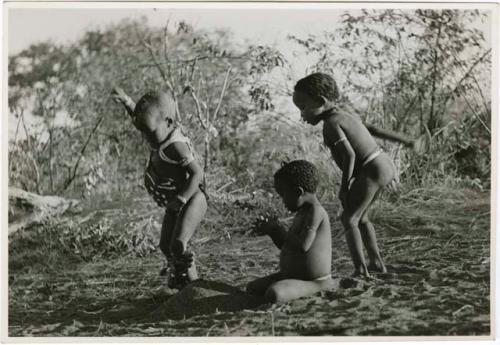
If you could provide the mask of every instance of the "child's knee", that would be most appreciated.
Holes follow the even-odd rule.
[[[270,286],[266,291],[264,295],[265,300],[272,303],[284,303],[290,300],[290,296],[286,296],[288,295],[282,290],[284,289],[280,289],[275,286]]]
[[[272,303],[276,303],[279,302],[280,296],[279,292],[273,287],[269,287],[265,292],[264,296],[265,300]]]
[[[350,213],[344,211],[342,214],[341,218],[342,224],[343,222],[344,227],[357,227],[360,222],[360,217],[354,214],[350,214]]]
[[[361,225],[363,225],[371,223],[369,217],[367,215],[363,215],[360,220],[359,223]]]

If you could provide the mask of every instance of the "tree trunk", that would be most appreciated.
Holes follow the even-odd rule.
[[[436,115],[434,109],[435,105],[436,91],[436,85],[438,77],[437,75],[438,55],[439,42],[441,33],[441,24],[439,24],[436,40],[434,51],[433,72],[432,86],[431,95],[431,104],[429,114],[429,118],[427,123],[427,127],[432,134],[434,134],[435,129],[439,128],[440,126],[439,122],[435,115]]]

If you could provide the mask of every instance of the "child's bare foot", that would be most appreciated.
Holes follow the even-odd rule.
[[[191,277],[188,272],[192,266],[194,261],[193,253],[186,251],[181,255],[180,255],[174,259],[173,265],[173,269],[171,271],[171,275],[169,276],[168,283],[169,288],[181,290],[190,283],[196,280]]]
[[[367,269],[366,264],[363,263],[358,265],[357,264],[358,268],[355,264],[355,270],[351,277],[368,277],[370,276],[368,268]]]
[[[368,270],[372,272],[383,273],[387,273],[387,270],[384,264],[380,261],[373,261],[375,262],[371,262],[368,266]]]

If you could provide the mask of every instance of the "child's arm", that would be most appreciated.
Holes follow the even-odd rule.
[[[203,170],[196,160],[194,160],[186,166],[189,177],[184,187],[177,195],[185,200],[189,200],[195,193],[199,187],[203,177]]]
[[[317,231],[321,224],[323,219],[320,209],[314,208],[311,214],[307,215],[305,220],[298,234],[296,234],[292,231],[288,231],[286,242],[301,252],[305,253],[309,250],[314,241],[316,237]]]
[[[134,115],[135,103],[125,92],[124,90],[118,87],[114,87],[111,96],[114,100],[122,104],[126,109],[128,114],[134,119]]]
[[[185,166],[186,169],[189,176],[185,184],[178,194],[176,199],[171,202],[167,205],[167,208],[177,211],[185,204],[187,203],[196,192],[203,177],[203,170],[193,156],[186,144],[182,142],[174,142],[166,148],[166,155],[171,158],[181,162],[181,165]]]
[[[337,125],[333,127],[333,131],[338,139],[332,146],[329,146],[333,156],[341,159],[335,160],[340,163],[341,163],[339,167],[342,171],[342,178],[340,191],[339,196],[344,207],[345,199],[348,189],[350,180],[353,174],[355,163],[355,153],[351,145],[347,139],[345,134],[341,127]]]
[[[270,224],[270,229],[265,232],[271,237],[271,238],[273,242],[276,246],[277,248],[281,249],[285,241],[287,236],[287,232],[284,228],[284,227],[278,224]]]

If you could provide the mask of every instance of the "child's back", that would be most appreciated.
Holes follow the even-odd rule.
[[[304,248],[298,248],[290,242],[285,242],[281,248],[280,259],[280,270],[285,277],[306,280],[312,280],[330,275],[331,269],[331,253],[332,249],[331,240],[331,233],[329,219],[326,211],[319,203],[315,203],[297,212],[289,231],[299,237],[304,233],[310,231],[316,231],[316,234],[308,250],[304,251]],[[316,230],[311,230],[308,226],[313,223],[314,218],[318,219],[319,225]]]
[[[323,133],[325,144],[330,148],[336,146],[335,143],[337,143],[344,138],[349,141],[356,155],[356,158],[362,161],[378,149],[378,145],[367,129],[363,124],[359,116],[349,111],[349,108],[340,108],[334,112],[333,111],[329,117],[325,118],[323,126]],[[340,137],[341,135],[339,129],[342,131],[345,136]]]

